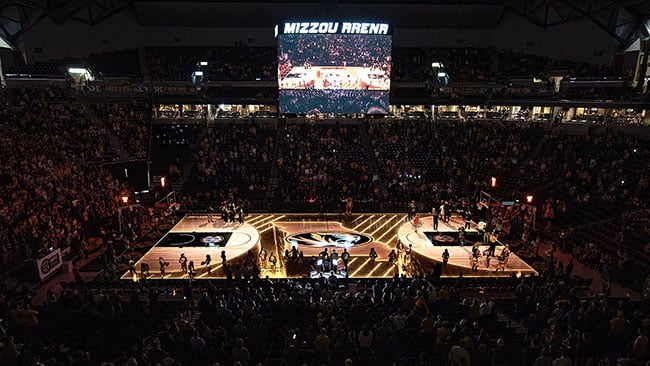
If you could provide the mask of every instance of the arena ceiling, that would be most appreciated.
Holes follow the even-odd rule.
[[[111,0],[0,0],[0,38],[15,46],[21,35],[43,20],[48,18],[58,25],[67,22],[79,22],[93,26],[106,20],[117,13],[128,12],[141,26],[184,27],[268,27],[286,20],[340,19],[378,21],[388,21],[396,28],[453,29],[465,28],[484,29],[495,29],[506,16],[519,16],[538,26],[540,30],[582,19],[588,19],[618,42],[623,48],[640,37],[648,39],[650,27],[650,0],[473,0],[444,0],[440,1],[412,0],[353,0],[349,1],[323,0],[289,1],[283,0],[193,1]]]

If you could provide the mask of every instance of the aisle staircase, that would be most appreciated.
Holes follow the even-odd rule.
[[[112,156],[115,161],[128,159],[129,155],[128,150],[125,144],[115,133],[105,121],[98,114],[94,104],[89,103],[82,109],[85,117],[95,125],[102,127],[107,135],[110,146],[106,147],[106,156]]]
[[[277,161],[282,157],[283,153],[283,147],[285,140],[285,132],[284,127],[286,123],[286,118],[279,118],[277,125],[277,133],[275,139],[275,143],[273,155],[271,159],[271,169],[267,186],[266,201],[271,203],[275,197],[275,192],[278,187],[279,183]]]

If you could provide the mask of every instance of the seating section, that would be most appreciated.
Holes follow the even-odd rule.
[[[210,60],[210,69],[209,80],[273,80],[277,79],[277,52],[275,48],[271,47],[249,47],[240,45],[232,47],[220,47],[212,49]]]
[[[549,62],[547,57],[538,56],[501,50],[498,54],[498,77],[507,77],[522,78],[526,77],[530,78],[535,77],[539,77],[544,75]]]
[[[151,81],[158,81],[165,80],[172,81],[190,81],[192,73],[197,69],[197,63],[207,60],[210,53],[210,49],[206,47],[182,47],[162,46],[158,47],[145,47],[146,63]]]
[[[151,157],[151,176],[159,175],[166,176],[169,180],[170,187],[178,183],[182,184],[183,179],[182,171],[187,163],[192,164],[193,152],[203,132],[203,126],[198,123],[174,123],[158,123],[152,124],[152,133],[151,138],[152,142]]]
[[[377,162],[380,167],[383,199],[392,201],[403,209],[412,198],[425,205],[443,201],[460,201],[462,197],[474,197],[478,189],[483,189],[489,176],[504,177],[520,168],[525,169],[525,158],[535,142],[533,137],[541,135],[540,126],[534,126],[521,128],[514,125],[505,126],[491,123],[475,124],[460,124],[456,122],[441,122],[429,127],[418,121],[406,120],[384,121],[376,123],[370,120],[368,129]]]
[[[8,78],[47,78],[62,79],[64,78],[64,74],[61,68],[56,63],[42,62],[38,62],[32,65],[15,65],[10,67],[5,73]]]
[[[151,111],[147,103],[138,102],[120,104],[114,103],[104,103],[95,105],[94,108],[98,115],[106,125],[107,129],[111,131],[120,139],[121,146],[127,155],[122,158],[136,158],[140,159],[147,158],[149,146],[149,133],[148,131],[151,120]]]
[[[128,221],[120,223],[117,215],[121,195],[132,196],[132,192],[128,184],[119,181],[101,169],[101,162],[112,159],[113,152],[108,149],[110,144],[105,125],[86,117],[82,111],[84,107],[76,102],[68,91],[49,87],[40,89],[0,90],[0,116],[2,143],[0,150],[4,163],[0,193],[3,208],[0,217],[0,266],[3,272],[29,260],[39,258],[57,248],[71,251],[73,256],[85,256],[92,247],[91,242],[103,232],[110,233]],[[144,218],[135,214],[126,233],[138,236],[145,227]]]
[[[256,122],[250,121],[243,123],[238,121],[237,123],[218,122],[211,126],[199,140],[195,155],[196,163],[188,180],[185,184],[184,193],[191,197],[191,201],[201,204],[209,203],[217,207],[223,201],[231,197],[244,198],[257,205],[262,205],[267,193],[267,189],[277,132],[276,122]]]
[[[3,299],[2,317],[7,316],[10,337],[4,337],[5,351],[0,357],[1,362],[30,363],[37,359],[52,364],[64,360],[90,364],[112,363],[131,365],[144,363],[174,365],[188,363],[199,365],[219,363],[271,365],[283,364],[340,365],[345,363],[387,365],[435,365],[463,358],[470,366],[488,360],[500,365],[531,365],[538,357],[553,360],[569,359],[576,364],[586,364],[625,354],[636,335],[634,328],[644,331],[649,309],[640,301],[626,301],[623,306],[615,299],[583,297],[585,281],[559,278],[548,282],[538,278],[474,279],[401,278],[389,280],[254,280],[206,281],[191,287],[187,282],[169,281],[165,283],[105,285],[62,283],[64,290],[60,295],[49,294],[44,306],[30,307],[21,298]],[[26,342],[37,334],[44,342]],[[599,331],[612,327],[610,331],[598,338]],[[584,336],[573,340],[574,332],[579,332]],[[577,320],[572,318],[573,313],[582,314]],[[549,332],[559,339],[548,339]]]
[[[393,62],[394,68],[393,79],[397,81],[425,81],[432,80],[437,76],[433,74],[439,71],[432,68],[432,62],[442,63],[444,67],[441,71],[445,71],[449,75],[451,80],[458,81],[486,81],[490,79],[490,71],[492,50],[485,48],[397,48],[393,50]]]
[[[366,150],[362,144],[358,126],[353,124],[286,123],[283,135],[282,155],[277,161],[279,176],[279,188],[276,192],[276,199],[280,201],[307,202],[322,202],[328,206],[341,207],[348,196],[359,202],[372,202],[378,199],[378,191],[367,161]]]
[[[88,59],[88,63],[91,69],[97,76],[110,77],[132,77],[141,78],[142,73],[137,49],[133,48],[131,49],[127,49],[101,53],[102,54],[91,54]]]
[[[648,365],[647,336],[650,332],[650,245],[649,212],[650,143],[611,125],[642,117],[633,109],[574,116],[574,121],[590,125],[559,124],[551,113],[524,108],[510,121],[494,107],[487,115],[444,107],[434,120],[414,109],[396,118],[278,117],[276,112],[260,111],[249,117],[174,102],[153,121],[150,101],[84,99],[73,89],[45,86],[37,88],[0,88],[0,274],[0,365],[381,365]],[[496,218],[488,224],[503,231],[500,238],[538,270],[540,276],[489,278],[446,277],[414,259],[412,278],[372,279],[261,279],[250,273],[220,280],[116,280],[134,266],[137,250],[147,250],[178,218],[173,210],[153,204],[170,191],[183,210],[192,212],[232,201],[242,202],[247,210],[341,213],[349,196],[354,202],[353,212],[405,212],[413,200],[418,213],[426,214],[441,203],[450,212],[471,212],[474,219]],[[188,81],[197,64],[215,86],[207,97],[273,99],[273,90],[227,86],[228,81],[274,80],[277,66],[274,47],[247,47],[240,43],[232,47],[149,47],[144,50],[146,70],[140,70],[139,50],[131,49],[89,56],[89,65],[99,76],[135,79],[147,75],[153,81]],[[502,77],[527,78],[561,72],[576,78],[627,77],[625,70],[568,62],[555,62],[544,57],[483,48],[397,49],[393,52],[395,81],[420,82],[434,78],[431,61],[440,61],[454,81],[493,81]],[[136,195],[129,183],[112,176],[104,163],[126,159],[148,160],[150,177],[165,176],[169,186]],[[74,282],[55,283],[55,291],[36,298],[35,260],[62,248]],[[578,100],[629,100],[640,97],[627,88],[598,86],[566,87],[553,96]],[[27,78],[63,78],[63,62],[12,67],[8,72]],[[560,253],[602,283],[602,290],[554,259]],[[83,265],[97,268],[102,274],[88,282],[74,261],[96,254]],[[611,282],[619,285],[630,295],[612,299]],[[421,96],[416,88],[406,90],[406,95]],[[536,250],[542,244],[549,248],[544,255]],[[486,192],[495,200],[484,201]]]

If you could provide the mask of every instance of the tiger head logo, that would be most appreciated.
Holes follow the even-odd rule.
[[[358,245],[369,243],[373,241],[372,237],[363,234],[352,232],[308,232],[289,235],[285,239],[287,242],[293,245],[298,244],[307,246],[328,247],[336,247],[347,248]]]

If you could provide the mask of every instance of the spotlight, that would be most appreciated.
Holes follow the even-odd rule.
[[[533,202],[533,197],[534,199],[533,195],[527,195],[526,198],[526,204],[527,202],[529,204]]]

